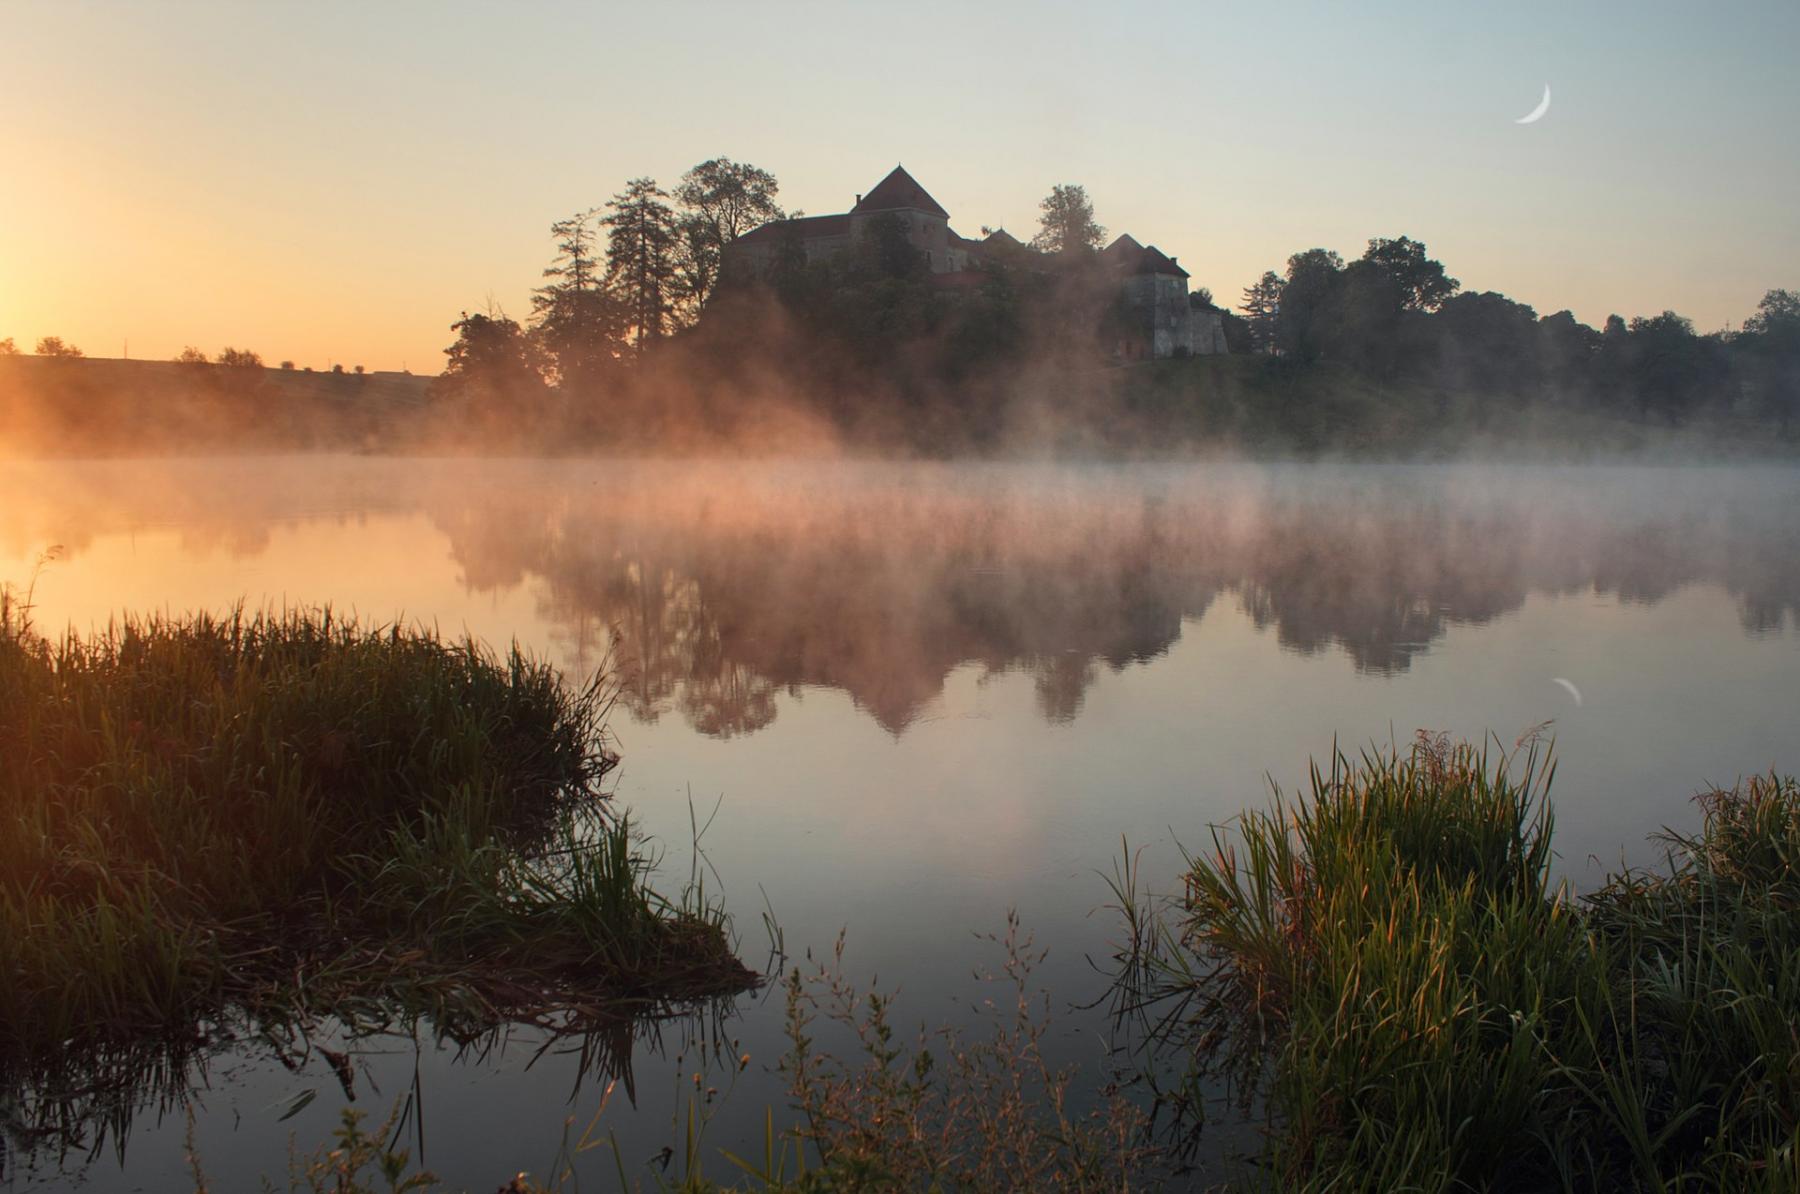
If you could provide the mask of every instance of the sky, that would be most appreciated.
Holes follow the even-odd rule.
[[[1027,235],[1052,184],[1084,184],[1105,227],[1162,247],[1228,306],[1265,270],[1314,245],[1357,257],[1371,236],[1414,236],[1470,290],[1498,290],[1547,314],[1567,307],[1585,322],[1677,309],[1704,331],[1739,325],[1770,287],[1800,287],[1799,4],[1507,4],[912,3],[454,2],[0,0],[0,339],[59,335],[95,356],[171,357],[185,346],[255,348],[269,361],[437,372],[458,313],[495,304],[521,319],[552,251],[548,226],[648,175],[671,187],[691,165],[720,154],[773,171],[785,205],[816,215],[845,210],[899,161],[936,197],[965,236],[989,224]],[[1549,85],[1553,103],[1539,122],[1519,125]]]

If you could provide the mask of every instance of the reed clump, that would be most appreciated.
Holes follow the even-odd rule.
[[[1123,1007],[1147,1025],[1152,1046],[1187,1058],[1170,1098],[1195,1121],[1217,1083],[1268,1118],[1267,1147],[1251,1184],[1330,1190],[1800,1189],[1800,789],[1792,779],[1761,778],[1701,797],[1704,825],[1697,835],[1669,835],[1665,868],[1617,874],[1586,898],[1551,880],[1550,762],[1533,746],[1505,756],[1424,737],[1411,752],[1373,753],[1312,771],[1309,793],[1242,816],[1234,831],[1215,829],[1212,852],[1189,859],[1184,893],[1162,917],[1146,917],[1133,896],[1133,945],[1124,955]]]
[[[204,1018],[385,999],[470,1022],[531,1005],[693,997],[744,988],[751,976],[732,955],[722,914],[698,896],[666,900],[647,884],[648,864],[626,819],[607,810],[601,781],[617,759],[604,745],[605,686],[572,691],[549,665],[404,627],[365,628],[325,611],[128,618],[95,635],[52,641],[33,633],[16,598],[0,614],[0,1065],[54,1066],[76,1049],[190,1034]]]

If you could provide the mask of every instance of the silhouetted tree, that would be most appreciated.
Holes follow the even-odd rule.
[[[1281,305],[1281,295],[1285,280],[1271,269],[1265,272],[1253,286],[1246,288],[1243,294],[1242,308],[1257,350],[1267,353],[1276,351],[1275,328]]]
[[[1757,312],[1744,321],[1744,331],[1754,335],[1783,337],[1800,337],[1800,293],[1785,289],[1770,289],[1759,303]]]
[[[1436,317],[1441,381],[1451,388],[1487,394],[1498,393],[1525,394],[1541,380],[1539,347],[1542,341],[1535,310],[1495,292],[1461,293],[1444,300]]]
[[[455,382],[507,389],[540,379],[533,345],[518,323],[502,314],[464,314],[451,328],[459,334],[456,342],[444,350],[448,359],[444,373],[446,378]],[[341,371],[342,365],[336,365],[333,371]]]
[[[1403,236],[1394,239],[1372,238],[1362,260],[1378,267],[1388,274],[1400,291],[1404,309],[1418,311],[1434,311],[1461,286],[1459,281],[1448,276],[1442,264],[1429,258],[1424,244]]]
[[[642,355],[647,346],[666,335],[676,297],[676,264],[679,240],[674,213],[666,201],[669,197],[650,177],[630,181],[625,191],[614,196],[602,221],[610,230],[607,254],[609,287],[622,305],[635,354]]]
[[[680,239],[678,270],[683,306],[692,313],[705,304],[717,284],[724,247],[743,234],[763,224],[784,218],[775,198],[780,186],[772,173],[757,167],[722,157],[705,161],[686,172],[674,195],[684,209],[677,222]]]
[[[591,210],[575,214],[550,226],[556,241],[557,255],[542,274],[548,281],[533,294],[533,331],[549,360],[559,385],[571,389],[592,389],[616,365],[624,332],[624,317],[619,300],[603,284],[597,237],[590,223],[596,213]]]
[[[206,366],[210,364],[209,359],[205,353],[192,345],[183,348],[172,360],[176,363],[195,367]]]
[[[12,337],[8,337],[0,340],[0,356],[15,356],[20,354]]]
[[[226,346],[219,353],[215,362],[223,367],[245,369],[260,369],[264,366],[260,354],[252,350],[242,350]]]
[[[1048,252],[1091,251],[1099,248],[1105,237],[1105,229],[1096,223],[1093,203],[1082,185],[1074,184],[1057,184],[1040,203],[1040,230],[1031,241],[1032,247]]]
[[[444,350],[448,359],[443,375],[433,385],[434,394],[453,400],[446,415],[463,433],[481,436],[499,444],[541,431],[548,395],[543,376],[541,355],[534,339],[518,323],[497,310],[484,314],[464,314],[451,328],[458,333],[456,342]]]
[[[1290,256],[1286,276],[1282,289],[1279,313],[1275,323],[1275,342],[1277,351],[1309,359],[1322,355],[1323,351],[1318,335],[1325,305],[1343,268],[1342,258],[1334,251],[1316,248]]]
[[[1388,272],[1370,261],[1358,260],[1331,275],[1318,274],[1319,292],[1304,334],[1305,353],[1346,365],[1373,377],[1390,378],[1400,364],[1402,343],[1401,326],[1405,310],[1404,291]]]
[[[59,358],[80,358],[85,355],[78,347],[64,342],[59,336],[46,336],[38,341],[35,349],[36,355]]]
[[[1717,380],[1716,359],[1708,344],[1696,334],[1691,320],[1668,309],[1654,317],[1635,317],[1629,322],[1628,377],[1641,411],[1645,416],[1658,415],[1672,422],[1679,422],[1710,397],[1709,383]]]
[[[1593,328],[1579,322],[1569,310],[1563,310],[1542,318],[1537,324],[1538,353],[1547,380],[1563,399],[1590,396],[1595,379],[1594,370],[1602,335]]]

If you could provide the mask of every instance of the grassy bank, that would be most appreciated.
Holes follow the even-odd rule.
[[[93,637],[49,641],[32,633],[15,601],[0,620],[0,943],[0,1068],[13,1075],[54,1074],[81,1054],[194,1035],[199,1023],[228,1014],[311,1014],[381,1000],[467,1025],[548,1003],[588,1010],[738,990],[748,984],[716,909],[657,896],[626,819],[607,810],[600,785],[615,759],[602,745],[603,690],[571,691],[548,666],[420,631],[364,629],[325,612],[128,619]]]
[[[1185,893],[1165,920],[1139,918],[1125,986],[1155,1045],[1191,1060],[1172,1096],[1197,1123],[1206,1092],[1222,1079],[1246,1107],[1261,1107],[1271,1127],[1260,1173],[1271,1188],[1348,1190],[1571,1189],[1797,1189],[1800,1178],[1800,789],[1792,780],[1759,779],[1702,797],[1702,831],[1670,838],[1665,870],[1619,874],[1584,899],[1550,880],[1550,769],[1535,753],[1508,760],[1427,741],[1406,756],[1373,755],[1313,773],[1310,793],[1243,816],[1234,831],[1215,831],[1214,850],[1190,861]]]

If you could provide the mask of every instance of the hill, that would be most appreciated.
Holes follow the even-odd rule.
[[[213,451],[368,450],[389,446],[426,402],[431,377],[392,372],[357,374],[164,361],[24,356],[0,356],[0,451],[22,455],[99,455]]]

